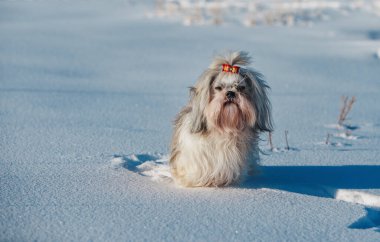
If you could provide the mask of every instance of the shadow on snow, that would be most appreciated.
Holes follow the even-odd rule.
[[[277,188],[283,190],[317,196],[323,196],[320,191],[315,191],[312,186],[327,187],[341,189],[380,189],[380,166],[366,165],[351,165],[347,166],[263,166],[260,168],[261,174],[257,177],[242,184],[243,187],[249,187],[256,188],[260,187]],[[330,191],[326,191],[326,197],[330,197]],[[300,190],[301,187],[310,187],[305,192],[304,188]]]
[[[380,166],[366,165],[350,165],[348,166],[261,166],[261,174],[257,177],[243,183],[238,187],[249,188],[268,188],[280,190],[302,194],[320,197],[332,198],[349,202],[359,203],[365,206],[366,214],[348,227],[354,229],[369,229],[374,228],[374,231],[380,232],[380,196],[372,195],[355,191],[359,189],[380,189]],[[341,198],[338,195],[341,189],[345,189],[345,196]]]

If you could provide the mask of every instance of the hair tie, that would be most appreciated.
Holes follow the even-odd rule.
[[[228,64],[223,64],[222,67],[222,71],[224,72],[228,72],[235,73],[235,74],[239,73],[239,71],[240,67],[236,66],[232,66]]]

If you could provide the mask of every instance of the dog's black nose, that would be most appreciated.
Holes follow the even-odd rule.
[[[226,95],[228,99],[232,99],[235,98],[235,93],[232,91],[228,91],[226,94]]]

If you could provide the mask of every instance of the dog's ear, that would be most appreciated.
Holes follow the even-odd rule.
[[[270,132],[273,131],[273,124],[272,117],[271,104],[267,92],[269,88],[264,79],[262,74],[254,70],[250,69],[245,69],[243,75],[243,76],[248,78],[249,80],[252,91],[251,92],[251,99],[256,111],[256,123],[255,128],[261,131],[266,131]]]
[[[210,101],[211,87],[218,73],[215,69],[208,69],[201,75],[197,82],[195,86],[190,88],[190,103],[192,108],[191,113],[191,133],[207,132],[207,120],[204,112],[207,105]]]

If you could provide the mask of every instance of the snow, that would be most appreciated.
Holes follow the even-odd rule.
[[[165,18],[182,22],[185,26],[196,25],[217,25],[230,22],[243,24],[247,26],[266,25],[284,25],[288,26],[301,25],[311,25],[316,21],[321,21],[328,20],[337,16],[346,16],[353,12],[358,10],[373,14],[380,14],[380,1],[376,0],[369,0],[351,1],[343,0],[327,1],[319,0],[315,1],[311,0],[258,0],[252,1],[236,0],[232,1],[228,0],[221,1],[215,0],[161,0],[156,2],[155,7],[146,14],[152,18],[156,17]]]
[[[169,19],[147,18],[145,14],[150,11],[150,3],[117,0],[109,1],[40,1],[0,1],[0,241],[171,241],[175,240],[200,241],[377,241],[380,237],[379,205],[380,191],[380,105],[379,62],[373,55],[379,47],[379,39],[375,37],[380,17],[361,11],[351,11],[348,16],[338,15],[328,21],[317,21],[309,27],[301,26],[286,27],[265,25],[248,28],[240,24],[226,23],[220,25],[186,26]],[[242,49],[253,54],[255,68],[264,73],[270,86],[274,115],[273,152],[268,147],[266,134],[262,135],[261,147],[263,151],[260,175],[242,184],[225,188],[178,188],[171,183],[166,164],[174,116],[188,100],[188,88],[208,65],[213,55],[225,49]],[[338,121],[341,95],[355,96],[357,100],[344,127],[332,125]],[[285,148],[284,130],[288,130],[289,149]],[[331,134],[329,142],[325,143],[327,134]]]
[[[142,175],[149,177],[154,181],[171,183],[173,182],[171,178],[170,168],[168,162],[168,156],[160,154],[144,154],[138,155],[132,154],[134,155],[122,156],[116,155],[111,160],[110,168],[117,169],[125,168],[131,171],[137,172]]]
[[[339,200],[349,202],[356,203],[371,207],[380,207],[380,196],[375,195],[362,192],[354,191],[340,189],[336,191],[335,198]]]

